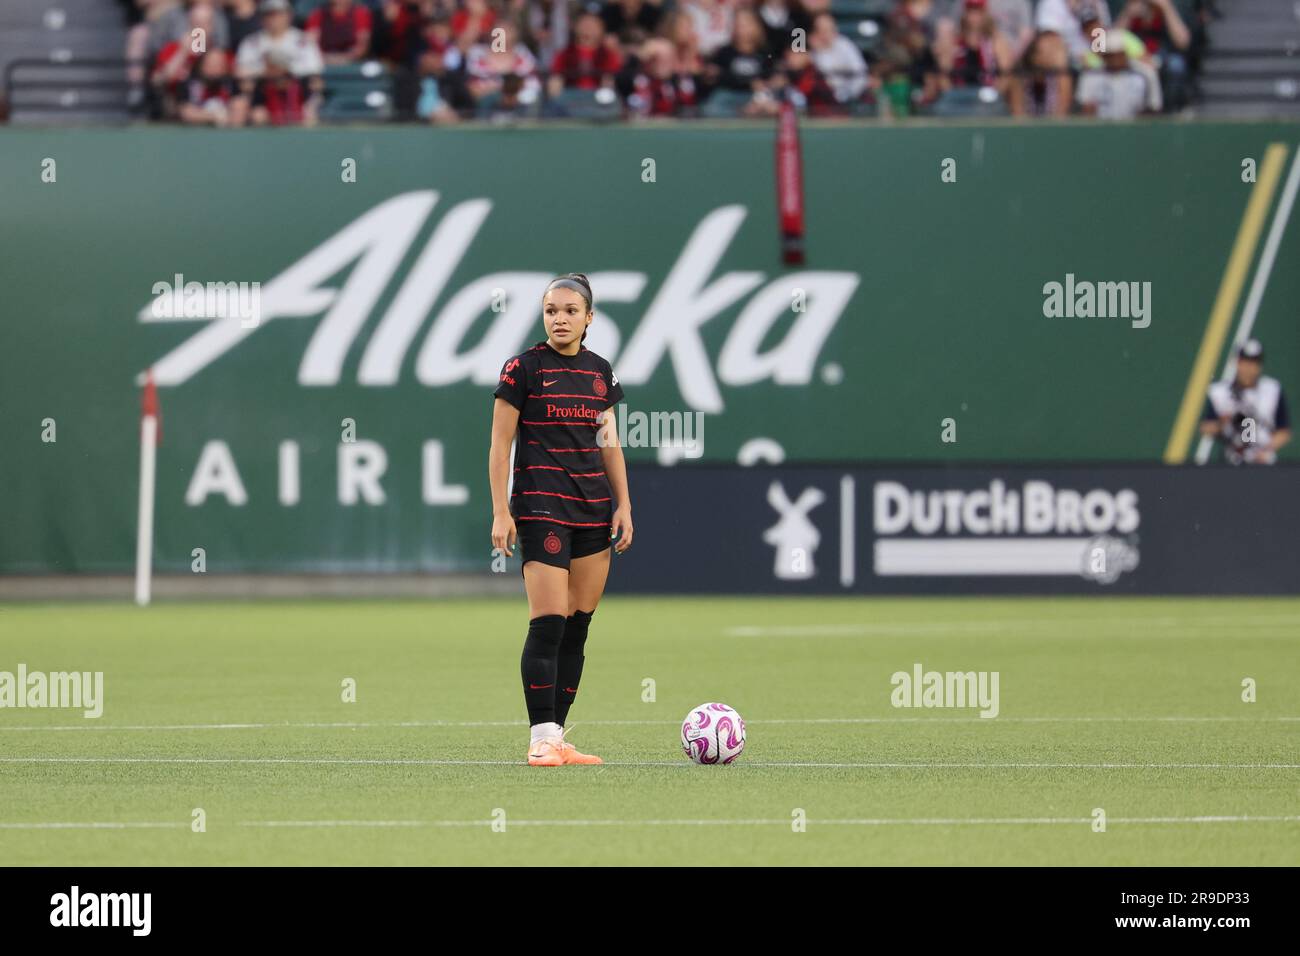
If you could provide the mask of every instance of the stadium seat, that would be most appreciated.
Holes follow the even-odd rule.
[[[325,86],[325,99],[320,112],[321,119],[331,121],[385,121],[394,118],[394,109],[391,76],[387,68],[377,62],[369,61],[361,64],[333,65],[327,66],[322,74]]]
[[[293,0],[293,9],[295,21],[302,23],[317,8],[325,4],[328,0]]]
[[[982,117],[1003,116],[1008,114],[1008,109],[1004,100],[989,87],[977,88],[966,87],[951,89],[942,94],[929,110],[929,114],[938,117]]]
[[[895,0],[832,0],[829,11],[837,20],[851,18],[871,18],[880,20],[887,17],[895,5]]]
[[[496,121],[507,121],[511,119],[533,119],[538,118],[541,112],[541,102],[539,97],[528,103],[520,102],[516,108],[508,113],[501,111],[499,105],[501,97],[501,93],[490,93],[479,99],[475,107],[476,116],[481,119],[490,119]]]
[[[859,117],[877,117],[881,115],[881,110],[879,102],[869,102],[865,100],[858,100],[848,104],[848,112],[850,116]]]
[[[607,121],[619,119],[622,114],[622,108],[616,96],[607,99],[596,91],[577,89],[567,89],[548,101],[545,112],[550,116],[599,121]]]
[[[732,118],[741,116],[744,108],[750,101],[752,95],[748,92],[720,89],[714,92],[701,106],[701,115],[706,118]]]
[[[872,59],[879,48],[883,35],[883,26],[879,20],[859,14],[841,15],[837,13],[835,19],[839,32],[855,44],[868,60]]]
[[[0,4],[0,95],[9,95],[13,122],[53,122],[120,121],[129,118],[125,66],[120,62],[126,42],[125,21],[117,5],[98,0],[65,0],[55,5],[42,0],[3,0]],[[16,89],[3,90],[3,84],[11,78]],[[9,76],[10,64],[23,63]]]

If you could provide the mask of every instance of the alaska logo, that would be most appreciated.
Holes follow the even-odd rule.
[[[258,325],[245,329],[237,319],[213,319],[153,363],[154,380],[161,386],[180,386],[275,320],[312,320],[317,324],[298,365],[297,382],[305,387],[336,387],[357,339],[368,329],[356,374],[358,384],[369,387],[397,386],[409,353],[415,348],[414,374],[421,386],[438,387],[465,381],[484,387],[499,381],[501,356],[518,354],[536,333],[540,300],[552,273],[514,270],[485,274],[452,291],[447,286],[493,207],[489,199],[460,201],[444,213],[404,274],[397,271],[421,235],[440,194],[415,190],[381,202],[261,285],[261,315]],[[614,321],[596,322],[588,339],[593,350],[619,365],[621,379],[632,385],[647,383],[667,358],[682,398],[693,410],[716,413],[725,409],[719,383],[735,388],[767,380],[791,387],[809,384],[822,349],[861,280],[855,272],[811,271],[784,273],[768,282],[760,270],[714,273],[748,214],[744,205],[726,205],[707,213],[691,232],[657,288],[647,294],[648,274],[621,269],[589,273],[602,303],[626,305],[641,318],[625,344]],[[721,313],[739,307],[715,358],[705,348],[701,328]],[[152,301],[138,313],[141,323],[196,320],[153,315]],[[481,335],[479,320],[496,301],[506,304]],[[379,301],[395,282],[399,283],[385,311],[376,315]],[[804,307],[792,310],[792,294]]]

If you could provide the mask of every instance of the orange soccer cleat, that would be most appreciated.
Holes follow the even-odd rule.
[[[571,743],[564,739],[563,734],[567,734],[572,727],[565,729],[562,735],[557,741],[565,764],[595,765],[604,763],[601,757],[582,753]]]
[[[554,737],[542,739],[530,745],[527,758],[529,766],[559,766],[566,763],[563,738]]]

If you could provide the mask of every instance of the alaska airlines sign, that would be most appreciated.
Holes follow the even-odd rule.
[[[447,284],[493,208],[490,199],[467,199],[444,212],[406,275],[396,274],[438,201],[437,191],[416,191],[398,195],[375,206],[260,287],[260,319],[254,324],[231,317],[212,320],[152,365],[157,384],[178,387],[273,321],[320,317],[297,368],[300,386],[330,387],[339,384],[347,355],[395,278],[401,283],[366,341],[357,372],[357,383],[369,387],[396,386],[408,354],[415,348],[414,375],[423,386],[436,387],[466,381],[486,387],[496,383],[503,357],[519,352],[538,336],[539,302],[551,273],[506,270],[479,277],[453,291]],[[625,344],[613,322],[598,313],[587,344],[616,364],[620,380],[633,385],[648,382],[665,359],[670,362],[682,399],[694,410],[716,414],[724,409],[719,385],[740,386],[766,381],[795,386],[809,383],[823,346],[860,282],[855,272],[805,271],[783,274],[770,281],[759,271],[713,273],[748,214],[744,206],[728,205],[709,212],[692,230],[660,286],[647,296],[648,274],[620,270],[589,273],[599,304],[646,302],[638,324]],[[708,354],[700,333],[704,324],[746,299],[715,360]],[[154,302],[140,310],[141,322],[192,321]],[[487,309],[498,313],[486,333],[468,350],[460,345]],[[783,337],[764,351],[760,346],[778,324],[787,323]],[[340,288],[327,283],[349,266],[350,270]],[[425,331],[426,321],[437,304],[441,306]]]

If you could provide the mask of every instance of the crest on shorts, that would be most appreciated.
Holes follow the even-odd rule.
[[[558,553],[562,547],[561,542],[554,532],[549,532],[544,540],[543,545],[546,552],[553,555]]]
[[[607,387],[603,378],[600,374],[594,375],[593,386],[593,390],[597,396],[604,397],[607,392]]]

